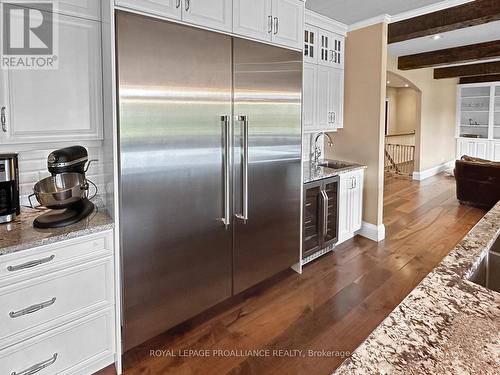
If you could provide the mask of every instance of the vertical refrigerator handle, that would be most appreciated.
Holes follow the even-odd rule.
[[[322,237],[326,239],[328,232],[328,209],[329,199],[327,194],[323,189],[321,192],[323,204],[323,211],[322,209],[323,215],[323,230]]]
[[[223,191],[224,189],[223,216],[222,221],[227,230],[230,224],[230,219],[231,215],[230,210],[230,178],[231,156],[231,141],[232,137],[229,116],[225,115],[221,116],[221,120],[223,128],[223,141],[224,145],[223,154],[223,172],[224,176],[223,183],[224,184]]]
[[[248,219],[248,164],[249,156],[248,154],[249,150],[248,135],[249,131],[248,127],[249,125],[248,116],[244,115],[242,116],[238,116],[238,120],[243,124],[242,139],[243,137],[242,149],[243,147],[242,158],[242,210],[241,214],[237,214],[236,217],[246,222]]]

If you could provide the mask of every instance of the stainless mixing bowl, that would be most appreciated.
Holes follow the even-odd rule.
[[[84,175],[79,173],[64,173],[45,178],[36,183],[34,187],[34,193],[36,198],[41,205],[51,209],[60,209],[65,208],[87,197],[88,185]]]

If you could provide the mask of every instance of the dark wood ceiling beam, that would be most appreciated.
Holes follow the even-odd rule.
[[[405,20],[389,24],[388,33],[388,43],[394,43],[416,38],[433,35],[454,30],[482,24],[494,21],[500,20],[500,0],[477,0],[472,2]]]
[[[479,83],[500,81],[500,74],[494,74],[492,75],[475,76],[465,77],[461,77],[459,83],[462,84]]]
[[[500,40],[451,48],[403,56],[398,58],[398,69],[403,70],[408,70],[462,63],[491,58],[500,57]]]
[[[493,62],[481,63],[475,64],[461,65],[434,69],[434,79],[454,78],[458,77],[473,76],[485,75],[496,74],[500,74],[500,61],[495,61]]]

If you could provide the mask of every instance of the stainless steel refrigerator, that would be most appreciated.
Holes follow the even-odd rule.
[[[129,349],[289,267],[299,261],[300,235],[302,57],[299,52],[119,11],[116,17],[117,68],[119,97],[120,196],[121,243],[123,278],[124,349]]]

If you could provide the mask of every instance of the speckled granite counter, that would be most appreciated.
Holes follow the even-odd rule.
[[[500,373],[500,294],[473,283],[468,280],[486,255],[500,233],[500,201],[469,233],[455,248],[408,296],[381,324],[353,354],[336,370],[335,375],[392,374],[410,375],[425,374],[445,375],[472,374],[491,375]]]
[[[21,211],[21,215],[17,217],[15,221],[7,224],[0,224],[0,256],[27,249],[89,234],[113,228],[113,221],[104,208],[95,208],[93,213],[86,218],[75,224],[63,228],[45,229],[38,229],[33,227],[33,220],[43,212],[34,209],[22,207]]]
[[[303,182],[306,183],[315,181],[339,175],[343,173],[348,173],[360,169],[366,169],[366,166],[360,164],[348,162],[342,162],[344,163],[348,163],[351,165],[347,168],[339,169],[334,169],[326,167],[317,166],[313,165],[310,161],[305,161],[307,162],[303,162]]]

